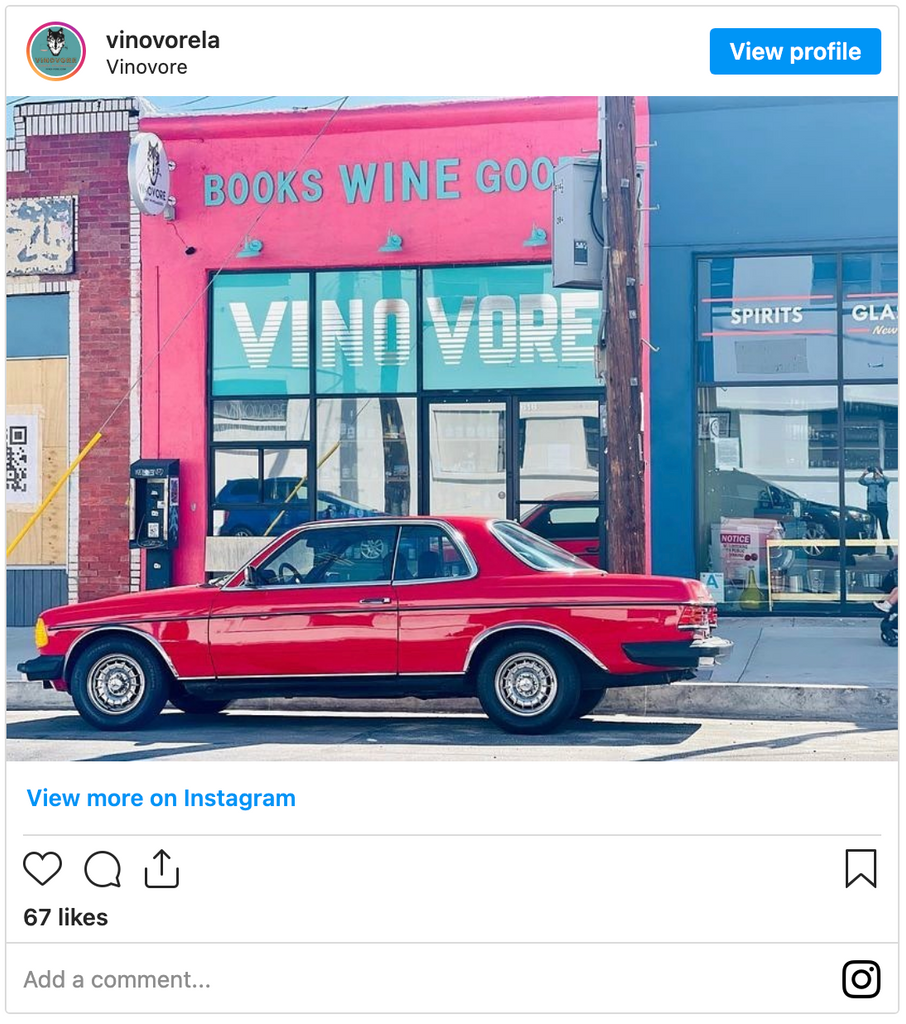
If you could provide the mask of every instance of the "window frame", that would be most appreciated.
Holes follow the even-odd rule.
[[[690,481],[693,516],[693,550],[697,572],[703,571],[707,561],[700,544],[700,534],[703,527],[701,494],[700,439],[698,435],[698,420],[703,404],[702,394],[709,391],[725,391],[737,388],[774,388],[833,387],[837,394],[838,465],[832,470],[837,473],[838,493],[836,506],[841,512],[847,507],[845,433],[847,424],[845,391],[852,386],[880,386],[898,385],[898,377],[847,377],[845,363],[845,318],[847,314],[843,275],[845,258],[856,256],[898,257],[896,243],[870,246],[837,246],[821,248],[755,249],[746,252],[730,246],[721,249],[695,250],[691,251],[693,296],[691,365],[693,388],[690,403],[690,429],[693,440],[693,470]],[[707,381],[702,379],[702,345],[700,341],[700,316],[703,294],[700,285],[700,268],[704,261],[719,259],[767,258],[784,256],[827,257],[836,261],[835,301],[836,305],[836,341],[837,347],[836,376],[824,379],[802,377],[781,380]],[[845,544],[840,544],[838,553],[841,582],[839,601],[817,608],[808,604],[807,599],[790,607],[788,614],[840,615],[852,613],[854,609],[864,609],[864,602],[849,602]],[[739,616],[765,615],[765,611],[749,611],[730,603],[722,607]],[[774,614],[785,613],[775,609]]]
[[[235,589],[241,589],[257,591],[278,591],[324,589],[328,588],[381,586],[386,587],[393,585],[393,578],[401,528],[401,523],[397,521],[386,522],[375,517],[372,521],[351,522],[321,521],[302,526],[265,558],[256,563],[257,556],[239,570],[242,575],[241,581]],[[358,530],[371,528],[395,529],[390,579],[381,580],[328,582],[273,584],[269,583],[257,584],[248,582],[247,569],[258,571],[263,564],[278,556],[289,546],[298,541],[300,537],[315,530]]]
[[[505,403],[531,399],[535,396],[551,399],[597,400],[602,410],[606,389],[603,380],[593,384],[560,385],[545,389],[534,385],[458,389],[447,391],[426,388],[424,382],[424,318],[421,314],[424,303],[424,273],[442,269],[551,268],[550,258],[467,262],[460,261],[433,265],[422,262],[394,264],[391,268],[360,265],[250,268],[241,272],[248,275],[271,273],[303,273],[309,275],[309,309],[316,310],[316,277],[323,272],[357,272],[388,269],[416,271],[418,314],[415,319],[416,389],[404,392],[358,392],[346,396],[335,392],[320,394],[317,388],[317,315],[309,315],[309,374],[307,391],[282,394],[213,394],[214,303],[207,302],[206,371],[206,419],[207,455],[206,476],[207,536],[214,539],[214,514],[225,510],[214,501],[213,450],[218,447],[255,448],[260,443],[249,441],[215,442],[213,438],[213,402],[239,400],[303,399],[311,402],[313,410],[307,439],[304,443],[309,445],[309,480],[313,482],[309,522],[318,523],[316,495],[320,484],[317,468],[319,439],[317,405],[319,399],[409,397],[416,400],[416,477],[412,482],[412,514],[430,515],[430,498],[427,474],[430,451],[428,409],[434,402],[500,399]],[[520,509],[529,503],[520,499],[511,481],[507,478],[508,512],[518,518]],[[606,468],[601,439],[598,460],[599,493],[603,493]],[[278,447],[281,442],[261,442],[261,447]],[[516,441],[514,429],[507,439],[507,445]],[[208,274],[209,285],[216,279],[218,271]],[[251,505],[242,507],[263,508],[268,506]],[[286,442],[295,447],[299,442]]]
[[[397,544],[393,562],[391,582],[395,586],[420,585],[455,582],[474,579],[479,573],[477,562],[461,533],[455,530],[446,522],[418,519],[414,521],[401,523],[397,537]],[[405,529],[439,529],[451,542],[468,570],[464,576],[443,576],[426,579],[396,579],[396,573],[402,534]]]

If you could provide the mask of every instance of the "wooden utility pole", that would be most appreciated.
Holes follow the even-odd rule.
[[[613,572],[645,573],[645,496],[642,422],[640,314],[639,303],[638,211],[636,195],[636,170],[633,98],[607,96],[604,103],[605,121],[604,170],[607,193],[606,216],[608,248],[605,252],[604,285],[607,297],[604,340],[606,355],[607,488],[607,544],[608,568]]]

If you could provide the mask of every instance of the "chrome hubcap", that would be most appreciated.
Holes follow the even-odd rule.
[[[806,529],[805,536],[807,541],[811,541],[803,546],[806,554],[811,557],[817,557],[821,555],[825,549],[825,545],[820,542],[827,536],[823,528],[814,526]]]
[[[109,655],[99,660],[91,669],[88,676],[88,696],[96,708],[106,714],[122,714],[134,708],[143,695],[145,688],[145,678],[141,666],[131,657],[124,655]]]
[[[511,656],[498,667],[495,677],[495,691],[500,702],[511,712],[526,717],[540,714],[549,707],[556,695],[558,687],[557,676],[551,664],[544,658],[535,654],[524,653]]]

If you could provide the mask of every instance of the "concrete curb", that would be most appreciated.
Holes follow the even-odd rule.
[[[626,714],[639,716],[852,722],[897,726],[898,690],[894,688],[877,688],[855,685],[820,685],[789,683],[717,683],[696,681],[676,683],[666,686],[644,686],[616,688],[608,692],[595,711],[600,714]],[[238,701],[232,706],[237,709],[283,711],[426,713],[473,713],[482,711],[477,701],[470,699],[419,700],[415,698],[376,700],[343,700],[328,698],[262,698]],[[72,702],[68,695],[42,689],[40,682],[8,681],[6,690],[8,711],[39,711],[72,710]]]

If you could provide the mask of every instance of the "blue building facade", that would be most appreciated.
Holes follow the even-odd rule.
[[[897,416],[897,102],[895,98],[650,98],[651,173],[650,266],[651,338],[659,350],[651,356],[652,538],[655,572],[707,577],[725,610],[757,613],[858,611],[877,597],[895,560],[898,511]]]

